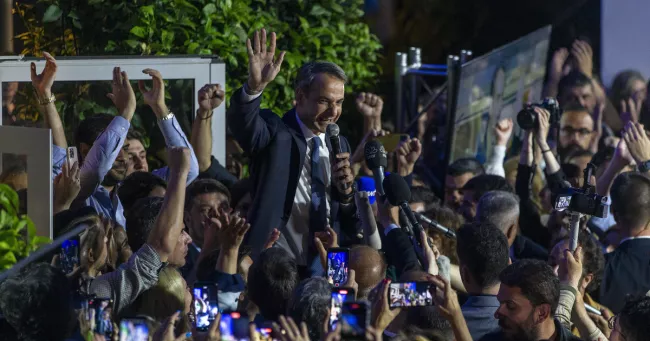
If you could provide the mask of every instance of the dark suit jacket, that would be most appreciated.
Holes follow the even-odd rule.
[[[606,263],[601,284],[600,298],[599,302],[609,308],[615,313],[619,313],[625,305],[627,295],[634,295],[632,296],[645,295],[650,289],[650,239],[643,238],[628,240],[620,244],[615,251],[606,255]]]
[[[251,155],[250,173],[253,182],[252,205],[249,211],[248,220],[252,226],[248,240],[256,257],[259,253],[272,228],[283,229],[290,216],[299,179],[306,155],[307,144],[297,120],[295,110],[289,111],[281,118],[270,110],[260,110],[261,96],[248,103],[242,103],[242,88],[233,94],[227,114],[227,120],[232,133],[243,149]],[[354,202],[349,205],[340,205],[338,192],[332,187],[330,207],[330,214],[333,224],[332,228],[339,234],[339,243],[343,245],[356,234],[355,227],[356,223]],[[351,152],[347,139],[340,137],[342,152]],[[326,139],[327,146],[331,150],[328,139]]]

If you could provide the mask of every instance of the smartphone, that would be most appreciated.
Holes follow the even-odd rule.
[[[405,307],[428,306],[434,305],[433,298],[430,292],[430,288],[434,285],[429,282],[395,282],[389,284],[389,304],[391,308],[398,307]]]
[[[262,341],[270,341],[274,340],[273,337],[274,329],[273,331],[272,324],[270,323],[265,323],[262,327],[258,327],[256,330],[257,334],[257,340]]]
[[[411,137],[407,134],[388,134],[388,135],[376,137],[376,140],[380,142],[384,147],[387,153],[393,152],[396,150],[400,142],[407,140]]]
[[[79,245],[79,239],[70,239],[63,242],[60,249],[59,258],[59,265],[62,270],[67,274],[72,273],[75,267],[79,266],[80,262],[79,253],[80,248]]]
[[[68,147],[67,150],[67,159],[69,167],[72,167],[74,164],[79,162],[78,151],[77,153],[77,148],[73,146],[74,147]]]
[[[341,335],[344,340],[353,339],[365,340],[365,333],[370,321],[370,309],[368,301],[354,301],[352,302],[344,302],[342,306],[342,311],[340,321],[342,324]]]
[[[237,312],[232,312],[228,313],[223,313],[221,317],[220,329],[221,333],[221,341],[234,341],[249,340],[249,320],[248,315]]]
[[[119,341],[149,341],[149,327],[144,319],[122,319],[120,322]]]
[[[193,287],[194,304],[195,314],[195,326],[198,331],[207,331],[210,325],[215,319],[219,311],[218,304],[218,288],[216,284],[211,282],[196,282]]]
[[[336,287],[340,286],[347,282],[348,272],[349,248],[329,248],[327,256],[327,276],[328,282]]]
[[[332,288],[331,295],[330,312],[330,316],[329,323],[331,330],[335,329],[340,317],[343,303],[353,301],[355,296],[355,292],[353,288],[342,287],[340,288]]]
[[[113,300],[104,298],[91,298],[86,301],[87,320],[95,319],[95,324],[94,333],[105,336],[108,339],[112,338],[114,332],[113,327],[112,310]]]

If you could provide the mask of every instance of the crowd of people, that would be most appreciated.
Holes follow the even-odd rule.
[[[455,159],[446,172],[443,199],[424,183],[420,172],[427,156],[436,155],[428,128],[445,109],[436,106],[422,117],[417,133],[388,152],[388,172],[401,176],[411,189],[409,207],[455,232],[455,239],[426,224],[420,234],[399,206],[393,206],[378,190],[364,157],[364,143],[389,134],[381,118],[383,100],[375,94],[360,93],[355,104],[363,118],[365,139],[355,148],[341,135],[336,142],[331,126],[341,117],[347,76],[339,66],[328,62],[309,62],[294,75],[295,100],[292,110],[282,114],[263,109],[262,93],[281,72],[285,53],[276,51],[276,35],[262,29],[247,41],[249,79],[231,95],[227,111],[228,141],[248,154],[250,178],[242,179],[241,167],[220,164],[212,155],[211,115],[226,99],[221,85],[209,84],[198,90],[198,107],[189,139],[165,103],[165,84],[160,71],[143,69],[153,82],[138,82],[144,103],[152,109],[167,146],[166,168],[150,170],[143,135],[130,126],[136,110],[136,96],[126,72],[115,66],[110,97],[118,115],[93,115],[80,122],[73,137],[79,160],[74,163],[52,92],[57,70],[56,60],[46,52],[44,71],[31,66],[32,82],[46,126],[52,131],[55,237],[84,224],[88,227],[76,240],[79,255],[61,253],[23,268],[0,284],[0,333],[2,340],[118,340],[118,330],[132,330],[137,339],[174,340],[268,339],[292,341],[349,339],[341,323],[330,324],[333,289],[350,289],[363,333],[352,338],[367,340],[584,340],[641,341],[650,334],[650,233],[650,140],[642,122],[649,118],[646,79],[636,71],[621,72],[607,91],[595,76],[590,45],[582,40],[554,53],[543,96],[557,98],[562,111],[558,117],[539,105],[533,108],[537,124],[523,133],[520,154],[506,160],[516,122],[509,118],[495,124],[496,146],[484,165],[472,158]],[[609,198],[606,217],[581,216],[576,249],[571,248],[570,212],[555,209],[555,199],[569,187],[582,188],[592,185],[594,193]],[[97,319],[88,299],[108,302]],[[233,321],[251,321],[245,337],[241,335],[242,324]],[[328,261],[328,249],[346,254]],[[218,288],[216,297],[195,288]],[[328,276],[346,282],[336,288]],[[582,177],[587,168],[594,168],[593,177]]]

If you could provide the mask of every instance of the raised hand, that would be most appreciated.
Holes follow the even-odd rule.
[[[547,138],[549,133],[550,127],[550,114],[547,110],[540,107],[534,107],[534,111],[537,113],[538,119],[538,125],[536,129],[535,135],[535,139],[538,145],[544,150],[548,149]]]
[[[32,84],[35,89],[41,100],[49,99],[52,95],[51,90],[56,74],[57,70],[57,66],[56,61],[53,56],[46,52],[44,52],[43,55],[46,60],[46,63],[43,72],[39,74],[36,73],[36,66],[34,62],[31,63],[31,78]]]
[[[291,317],[285,318],[282,314],[279,318],[280,325],[274,322],[273,323],[273,330],[281,331],[279,334],[281,341],[310,341],[308,330],[305,322],[300,323],[300,329]]]
[[[422,146],[420,142],[417,138],[410,138],[407,140],[403,141],[398,145],[396,153],[398,158],[398,172],[400,176],[406,176],[412,173],[415,165],[421,154],[422,150]]]
[[[643,102],[643,100],[640,95],[636,99],[631,97],[626,100],[621,100],[620,104],[621,108],[621,118],[626,125],[629,121],[634,123],[638,122],[641,109]]]
[[[356,107],[359,112],[365,117],[372,118],[380,118],[382,113],[383,105],[383,100],[377,95],[370,93],[361,92],[356,99]]]
[[[219,84],[207,84],[201,88],[198,93],[199,114],[203,116],[207,116],[222,103],[225,98],[225,93]]]
[[[186,147],[168,147],[168,165],[171,173],[176,175],[183,174],[187,175],[189,171],[190,167],[191,157],[190,150]]]
[[[219,241],[222,249],[238,249],[243,241],[245,235],[250,228],[250,224],[247,223],[245,218],[242,218],[235,215],[222,214],[219,219],[220,220],[221,228],[218,232]]]
[[[165,88],[164,81],[160,72],[153,69],[144,69],[142,72],[152,77],[152,89],[147,89],[143,80],[138,81],[139,89],[143,95],[144,103],[150,106],[159,119],[163,117],[169,113],[165,103]]]
[[[498,122],[495,127],[496,145],[502,146],[506,146],[509,139],[512,134],[514,125],[512,118],[506,118],[508,119],[503,119]]]
[[[326,230],[321,232],[315,232],[314,242],[320,258],[323,268],[327,270],[327,249],[332,248],[338,247],[338,235],[330,226],[326,226]]]
[[[220,341],[221,339],[220,325],[221,319],[221,313],[218,313],[214,320],[211,323],[207,332],[198,332],[195,327],[194,330],[191,334],[193,341]]]
[[[456,292],[452,288],[450,283],[440,275],[429,277],[430,282],[434,284],[434,286],[430,287],[430,291],[434,299],[438,311],[444,318],[453,323],[455,319],[463,318],[462,312],[458,300]]]
[[[333,180],[333,184],[340,194],[346,195],[352,192],[352,185],[354,181],[354,177],[352,173],[350,161],[350,153],[343,153],[335,155],[336,162],[332,165],[331,173]],[[350,198],[351,201],[354,198]]]
[[[622,136],[625,141],[630,154],[637,164],[650,160],[650,140],[646,133],[643,124],[628,122],[626,125]]]
[[[247,87],[251,94],[256,94],[262,92],[267,85],[274,80],[280,70],[285,55],[285,51],[280,52],[279,56],[275,59],[276,39],[275,31],[271,33],[269,46],[267,49],[267,34],[265,28],[260,31],[255,31],[252,44],[250,38],[246,41],[249,60],[249,75],[247,83]]]
[[[593,52],[591,47],[586,41],[576,40],[572,45],[571,52],[578,64],[578,69],[584,74],[591,78],[593,71]]]
[[[116,67],[113,69],[112,92],[106,95],[117,108],[120,115],[130,121],[136,109],[136,97],[130,83],[126,71],[121,71],[121,67]]]
[[[176,341],[189,340],[193,333],[188,333],[180,336],[176,339],[174,332],[174,328],[176,323],[180,317],[180,310],[168,318],[161,324],[159,328],[155,333],[152,339],[154,341]]]
[[[269,235],[263,247],[263,250],[265,250],[273,247],[276,242],[277,242],[279,238],[281,233],[280,232],[278,229],[273,229]]]
[[[391,309],[388,296],[390,283],[391,281],[385,278],[377,287],[371,303],[371,326],[378,331],[383,332],[399,314],[401,310],[400,308]]]
[[[565,48],[560,48],[554,52],[551,64],[550,72],[550,76],[558,82],[562,76],[564,64],[565,64],[569,56],[569,51]]]
[[[63,164],[63,170],[54,180],[54,192],[53,209],[55,213],[68,209],[80,191],[80,171],[78,163],[76,161],[71,167],[67,161]]]
[[[625,139],[620,139],[616,147],[613,157],[612,161],[617,162],[623,166],[628,166],[626,165],[634,164],[635,160],[631,155],[628,149]]]
[[[582,276],[582,258],[583,256],[582,251],[582,247],[578,246],[575,251],[564,250],[565,257],[560,263],[558,269],[558,277],[562,283],[568,284],[576,289],[580,289],[580,280]]]

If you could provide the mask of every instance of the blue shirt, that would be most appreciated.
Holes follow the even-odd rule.
[[[498,321],[494,316],[495,312],[499,308],[500,304],[496,296],[490,295],[482,295],[480,296],[469,296],[466,302],[461,308],[464,317],[468,328],[473,340],[477,340],[489,333],[499,328]]]
[[[80,173],[81,189],[75,201],[74,205],[81,203],[94,208],[97,213],[110,218],[126,228],[126,222],[122,205],[115,191],[111,193],[101,185],[106,175],[111,169],[123,146],[131,123],[121,116],[116,116],[109,125],[100,135],[94,143],[82,163]],[[191,152],[191,160],[187,183],[191,183],[198,175],[199,171],[198,162],[190,143],[183,132],[177,120],[174,117],[168,120],[159,120],[159,126],[168,147],[188,147]],[[54,145],[52,150],[53,160],[52,179],[54,179],[61,171],[66,158],[66,149]],[[167,181],[169,174],[169,169],[165,167],[151,172]]]

